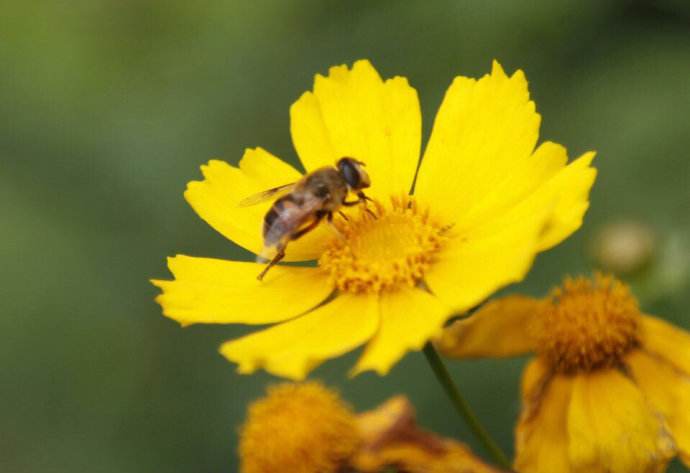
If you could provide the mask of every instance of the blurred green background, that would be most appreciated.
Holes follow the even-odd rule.
[[[236,472],[236,430],[249,400],[260,395],[271,376],[239,376],[216,352],[221,341],[248,330],[240,327],[181,327],[160,315],[148,277],[168,277],[164,257],[177,253],[228,258],[250,258],[198,219],[181,195],[187,181],[199,178],[199,166],[213,156],[237,163],[245,147],[261,146],[294,163],[296,159],[289,137],[288,107],[312,82],[313,73],[360,58],[370,58],[384,76],[405,75],[418,90],[423,108],[425,137],[447,85],[458,74],[480,76],[497,57],[509,71],[524,68],[543,120],[542,137],[564,143],[573,155],[595,148],[600,175],[592,195],[592,207],[580,232],[556,249],[540,256],[528,280],[515,288],[540,296],[564,274],[592,270],[585,249],[600,224],[628,217],[650,225],[659,237],[657,262],[640,284],[645,309],[690,329],[690,285],[686,274],[690,227],[690,4],[684,0],[651,2],[582,0],[500,1],[291,1],[219,2],[81,0],[41,2],[8,1],[3,5],[0,23],[0,259],[0,472]],[[384,379],[372,374],[346,379],[353,355],[326,364],[312,375],[335,386],[360,409],[370,408],[395,393],[404,392],[414,401],[423,426],[473,442],[436,383],[420,354],[412,353]],[[505,448],[512,451],[512,427],[518,411],[517,385],[523,360],[452,363],[453,374],[488,427]]]

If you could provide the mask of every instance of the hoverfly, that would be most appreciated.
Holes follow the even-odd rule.
[[[264,217],[263,231],[264,248],[257,261],[268,261],[267,265],[257,277],[261,281],[268,270],[283,258],[288,243],[299,238],[315,228],[325,218],[332,224],[333,213],[343,206],[352,206],[365,203],[369,199],[361,190],[370,187],[370,179],[363,167],[364,163],[353,158],[343,157],[333,166],[322,167],[306,175],[297,182],[269,189],[244,199],[238,205],[242,207],[258,204],[281,194],[286,194],[277,199]],[[345,200],[350,192],[356,193],[358,199],[353,201]],[[267,256],[274,251],[275,255],[269,260]]]

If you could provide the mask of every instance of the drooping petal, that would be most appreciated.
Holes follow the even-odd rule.
[[[524,73],[519,70],[509,78],[498,63],[494,62],[492,72],[478,80],[458,76],[447,91],[436,117],[430,138],[422,162],[415,190],[415,194],[434,204],[434,210],[449,222],[459,222],[475,205],[479,205],[500,187],[510,189],[515,176],[532,153],[538,138],[540,119],[530,98]]]
[[[277,266],[271,269],[262,281],[257,281],[257,276],[264,266],[259,264],[207,258],[199,258],[179,255],[168,259],[168,267],[176,279],[172,281],[156,280],[151,282],[164,291],[155,299],[163,308],[163,314],[185,325],[200,323],[229,323],[262,324],[283,321],[303,313],[315,307],[327,298],[333,288],[326,277],[319,269],[288,266]]]
[[[544,189],[535,193],[499,217],[488,221],[475,228],[469,229],[451,229],[453,237],[439,255],[437,261],[426,273],[425,279],[432,292],[455,311],[460,313],[472,308],[498,289],[510,283],[521,280],[530,268],[537,251],[540,235],[553,206],[554,189]]]
[[[364,295],[340,294],[333,300],[298,318],[244,337],[224,343],[219,350],[226,358],[238,364],[238,372],[243,373],[250,373],[262,368],[275,375],[301,381],[314,368],[327,359],[339,356],[362,344],[374,334],[379,324],[378,301],[376,297]]]
[[[641,331],[642,345],[646,351],[662,357],[681,370],[690,377],[690,333],[654,316],[642,315]]]
[[[404,77],[395,77],[384,82],[368,60],[360,60],[355,63],[350,71],[347,66],[338,66],[330,68],[328,77],[316,75],[313,92],[306,92],[291,108],[291,132],[294,145],[307,172],[322,166],[333,165],[340,157],[349,156],[364,162],[372,182],[372,187],[367,193],[380,199],[387,199],[391,195],[409,191],[420,155],[421,133],[421,114],[417,94]]]
[[[544,304],[541,300],[520,295],[513,295],[489,301],[471,316],[454,322],[443,330],[442,334],[435,342],[437,347],[446,357],[455,358],[494,357],[505,357],[516,356],[535,350],[535,341],[531,326],[534,318],[538,316]]]
[[[201,167],[205,180],[189,182],[184,196],[199,216],[220,233],[237,244],[256,254],[260,253],[263,246],[262,229],[264,216],[272,204],[271,200],[255,205],[246,207],[238,206],[239,202],[250,196],[271,188],[297,181],[302,175],[292,167],[261,148],[247,149],[237,168],[223,161],[213,160]],[[289,244],[284,261],[299,261],[317,258],[322,250],[323,241],[332,236],[328,230],[322,226],[298,240]]]
[[[391,367],[410,350],[420,350],[427,341],[440,331],[444,322],[450,314],[449,310],[437,298],[422,290],[415,288],[408,288],[393,292],[382,294],[380,301],[380,325],[376,334],[368,344],[364,352],[353,370],[353,374],[358,374],[367,370],[373,370],[382,375],[387,374]]]
[[[572,378],[550,374],[547,365],[538,358],[531,361],[523,373],[522,388],[522,402],[523,406],[519,421],[516,427],[516,444],[515,469],[522,473],[552,473],[569,471],[567,449],[568,445],[567,424],[567,411],[572,389]]]
[[[600,470],[613,473],[627,473],[633,471],[654,472],[663,470],[674,452],[672,442],[664,428],[662,419],[657,416],[645,399],[641,391],[620,372],[614,369],[605,369],[574,377],[572,397],[568,412],[569,458],[574,471],[585,472]]]
[[[408,399],[398,394],[373,410],[359,414],[357,422],[361,440],[360,449],[351,457],[350,466],[359,473],[380,473],[390,470],[391,465],[395,465],[397,471],[412,473],[503,473],[504,471],[485,463],[471,451],[468,446],[450,438],[445,438],[420,428],[416,423],[414,408]]]
[[[690,467],[690,375],[679,370],[667,361],[642,350],[634,350],[625,360],[637,385],[656,411],[663,415],[667,423],[681,457],[686,466]]]

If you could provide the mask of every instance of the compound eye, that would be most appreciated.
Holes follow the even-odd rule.
[[[360,184],[360,174],[358,169],[356,165],[349,158],[344,158],[339,161],[338,166],[341,173],[343,177],[349,186],[354,189],[358,188]]]

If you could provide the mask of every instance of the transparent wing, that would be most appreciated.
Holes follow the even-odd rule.
[[[243,199],[238,203],[238,207],[245,207],[255,205],[264,202],[268,200],[275,199],[282,195],[286,194],[293,190],[297,183],[295,182],[268,189]]]
[[[316,212],[322,208],[322,201],[318,199],[306,199],[299,205],[288,205],[284,206],[280,213],[280,217],[273,220],[270,226],[266,230],[264,236],[264,250],[260,256],[266,257],[268,254],[272,254],[278,246],[287,244],[297,233],[310,226],[315,226],[322,217],[318,217]]]

